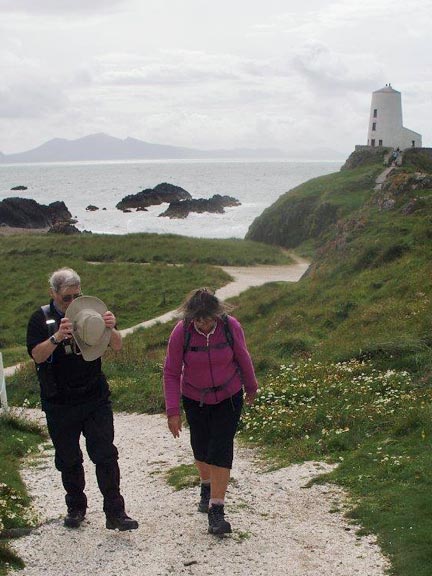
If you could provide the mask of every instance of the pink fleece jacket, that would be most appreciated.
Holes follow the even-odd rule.
[[[180,400],[181,394],[189,398],[199,401],[203,400],[205,404],[216,404],[238,392],[243,385],[246,392],[252,394],[256,392],[258,386],[251,358],[247,349],[243,330],[239,322],[235,317],[229,316],[228,320],[233,339],[233,347],[228,345],[220,347],[214,345],[224,345],[227,341],[222,319],[218,319],[216,328],[213,334],[206,336],[197,332],[192,322],[188,328],[191,334],[187,352],[183,354],[184,340],[184,324],[181,320],[173,330],[169,339],[164,367],[164,390],[167,416],[180,414]],[[216,391],[212,390],[203,394],[203,388],[211,388],[223,385],[223,390]],[[190,347],[207,347],[207,350],[192,351]]]

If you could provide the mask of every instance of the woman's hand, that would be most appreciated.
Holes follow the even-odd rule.
[[[181,416],[179,415],[168,416],[168,427],[174,438],[178,438],[182,429],[182,425]]]

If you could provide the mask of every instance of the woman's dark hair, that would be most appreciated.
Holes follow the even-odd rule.
[[[219,317],[226,313],[230,312],[234,307],[221,301],[215,296],[213,291],[206,287],[193,290],[193,291],[188,294],[184,301],[178,309],[178,312],[182,314],[185,320],[189,321],[201,318],[214,317]]]

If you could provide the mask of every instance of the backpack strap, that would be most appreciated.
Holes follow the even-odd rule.
[[[229,324],[229,319],[228,315],[224,313],[221,317],[221,318],[223,322],[223,326],[226,338],[229,345],[232,349],[234,346],[234,339]]]
[[[185,319],[183,322],[184,337],[183,342],[183,355],[186,353],[189,347],[190,342],[191,338],[191,333],[189,330],[189,325],[187,325]]]
[[[48,337],[50,337],[56,332],[57,324],[56,319],[52,316],[50,304],[47,304],[40,307],[44,315],[45,319],[46,326],[48,331]],[[46,362],[52,363],[53,359],[53,353]]]

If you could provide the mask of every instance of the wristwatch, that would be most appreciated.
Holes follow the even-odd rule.
[[[51,335],[49,339],[52,344],[56,346],[60,344],[61,342],[56,339],[54,335]]]

